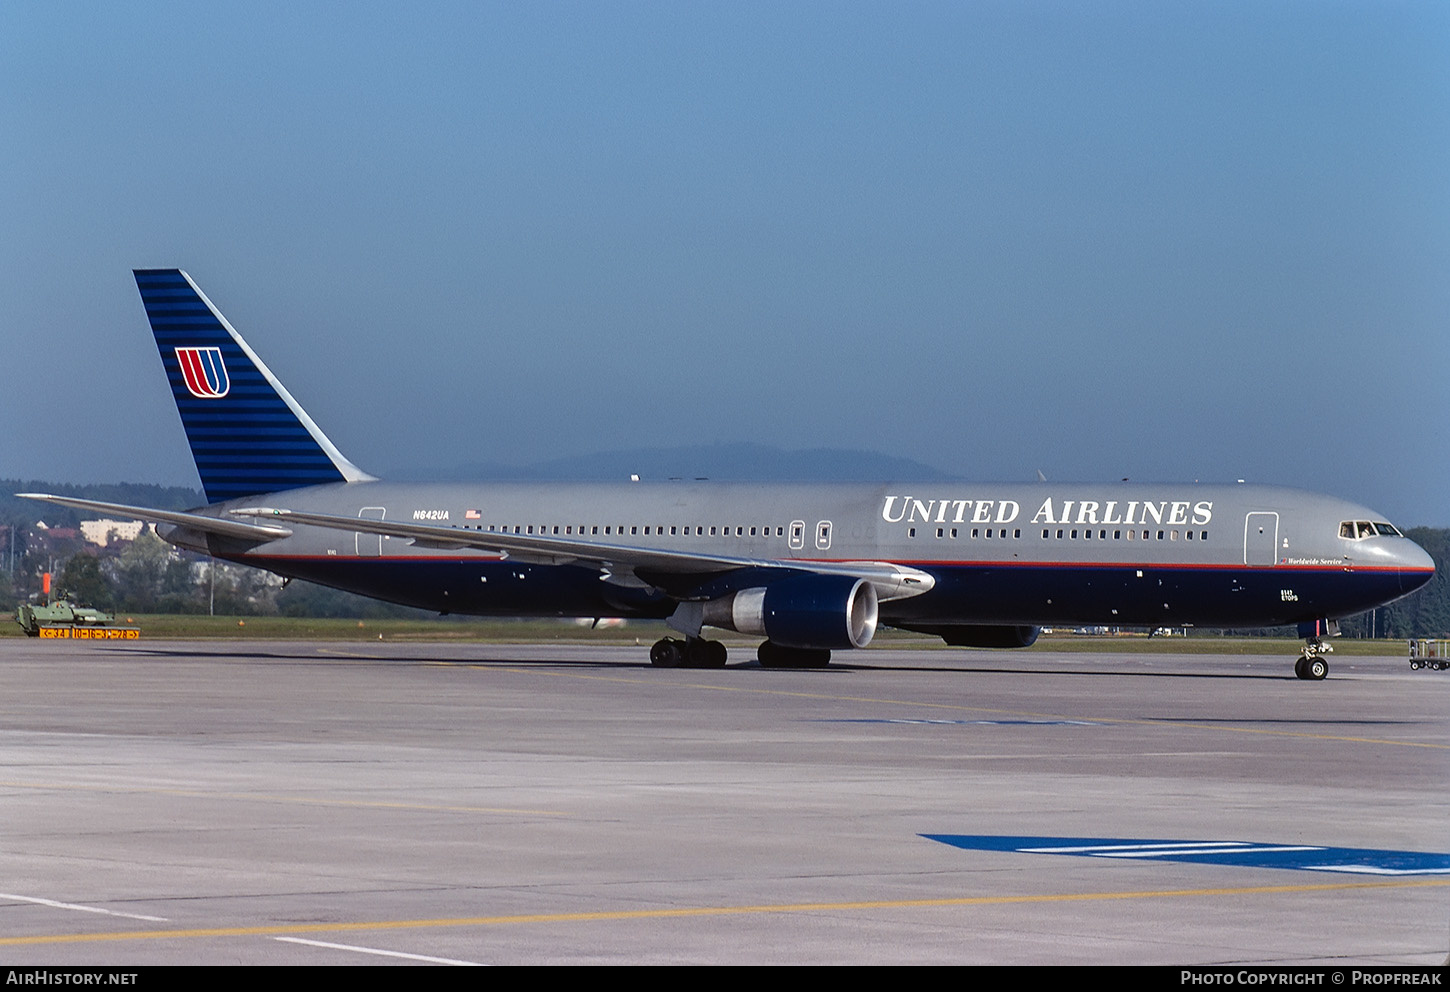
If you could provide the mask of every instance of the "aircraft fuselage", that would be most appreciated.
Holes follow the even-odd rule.
[[[429,526],[767,561],[773,563],[888,562],[921,570],[936,580],[929,593],[881,603],[882,623],[1180,626],[1269,626],[1351,615],[1406,594],[1427,581],[1434,567],[1422,550],[1402,536],[1341,537],[1346,525],[1379,520],[1371,510],[1338,499],[1291,489],[1246,485],[888,483],[884,484],[764,484],[681,482],[461,484],[420,485],[365,482],[318,486],[214,506],[201,513],[282,500],[288,508],[377,521],[420,522]],[[683,580],[603,565],[463,548],[439,549],[389,535],[307,527],[251,551],[228,545],[226,537],[191,535],[193,547],[287,575],[439,612],[504,616],[669,616],[679,599],[710,599],[756,585],[761,579],[748,567]],[[167,535],[185,545],[189,535],[179,530]]]

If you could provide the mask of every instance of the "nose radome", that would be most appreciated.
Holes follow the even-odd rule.
[[[1401,578],[1401,587],[1404,592],[1409,592],[1419,588],[1427,583],[1433,578],[1436,566],[1432,557],[1420,546],[1407,540],[1405,548],[1397,555]]]

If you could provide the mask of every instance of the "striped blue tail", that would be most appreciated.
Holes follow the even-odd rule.
[[[216,502],[313,485],[370,479],[339,452],[183,270],[173,269],[143,269],[134,273],[208,501]]]

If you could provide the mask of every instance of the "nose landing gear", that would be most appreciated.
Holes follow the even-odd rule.
[[[1320,681],[1327,677],[1329,669],[1327,661],[1322,655],[1332,652],[1332,647],[1318,637],[1307,637],[1302,656],[1296,661],[1294,670],[1297,677],[1302,680]]]

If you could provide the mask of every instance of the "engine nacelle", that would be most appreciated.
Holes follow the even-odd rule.
[[[874,586],[867,580],[851,576],[805,575],[781,580],[768,586],[746,589],[704,604],[703,623],[765,638],[783,647],[820,649],[863,648],[872,640],[878,623],[879,603]]]

